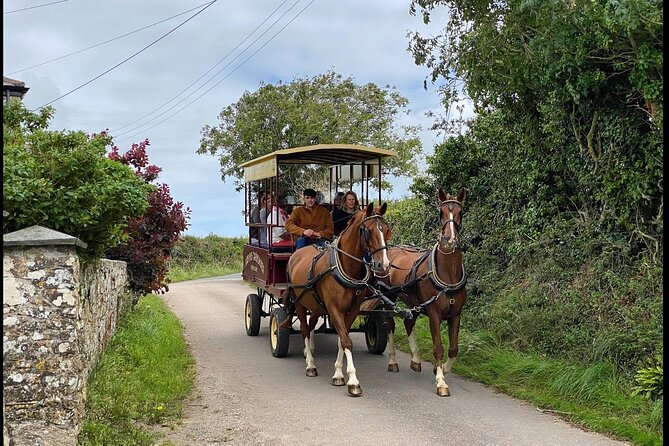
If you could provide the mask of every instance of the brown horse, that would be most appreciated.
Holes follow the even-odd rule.
[[[450,372],[458,352],[458,337],[460,325],[461,311],[466,299],[465,283],[466,279],[462,256],[460,230],[466,191],[462,188],[456,197],[446,194],[439,187],[438,192],[441,229],[437,241],[431,251],[405,246],[397,246],[388,249],[388,256],[391,261],[390,284],[392,291],[402,290],[397,294],[414,312],[424,314],[428,317],[433,346],[437,394],[449,397],[450,393],[443,374]],[[413,329],[416,321],[416,317],[403,319],[408,337],[412,357],[410,367],[417,372],[421,372],[421,362]],[[388,318],[388,371],[398,371],[393,341],[394,323],[393,318]],[[443,319],[448,321],[449,352],[447,362],[442,365],[443,351],[440,326]]]
[[[288,295],[289,305],[293,307],[300,322],[300,330],[305,344],[306,375],[312,377],[318,375],[313,356],[313,330],[315,323],[307,325],[307,311],[311,312],[311,321],[316,321],[320,316],[328,315],[338,335],[338,351],[332,383],[336,386],[348,385],[348,393],[353,396],[359,396],[362,392],[357,378],[352,356],[352,341],[349,335],[349,331],[359,312],[368,287],[375,275],[387,275],[390,264],[387,254],[386,240],[390,237],[390,230],[383,218],[387,207],[386,203],[376,208],[371,202],[367,208],[354,214],[346,228],[336,240],[324,250],[320,251],[312,245],[299,249],[290,257],[287,267],[290,284]],[[343,367],[343,358],[346,354],[348,382],[344,382]]]

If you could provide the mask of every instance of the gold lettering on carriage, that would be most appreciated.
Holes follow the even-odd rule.
[[[246,267],[249,263],[254,262],[259,266],[256,267],[255,265],[251,265],[250,267],[253,271],[257,272],[257,268],[259,267],[261,271],[262,274],[264,274],[264,264],[261,259],[259,255],[255,252],[250,252],[246,257],[244,262],[245,266]]]

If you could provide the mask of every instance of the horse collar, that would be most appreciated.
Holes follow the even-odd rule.
[[[371,277],[371,270],[367,264],[363,262],[365,269],[365,277],[361,280],[354,279],[347,275],[341,267],[338,253],[339,249],[338,246],[339,238],[332,245],[332,247],[329,258],[330,268],[334,277],[341,285],[349,288],[360,289],[367,287]]]
[[[442,291],[455,291],[463,288],[466,282],[466,273],[464,268],[464,264],[462,264],[462,278],[457,284],[449,284],[445,282],[439,277],[436,269],[437,257],[437,252],[439,243],[437,242],[434,246],[428,259],[428,274],[431,281],[436,288]]]

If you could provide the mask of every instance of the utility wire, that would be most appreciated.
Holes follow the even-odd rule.
[[[169,31],[151,43],[119,63],[100,74],[92,79],[70,91],[31,111],[34,112],[63,98],[89,84],[123,64],[136,56],[167,36],[204,11],[218,0],[212,0],[209,4]]]
[[[312,4],[317,0],[311,0],[306,6],[287,23],[266,42],[262,45],[240,64],[228,74],[207,90],[190,102],[163,120],[144,130],[121,140],[119,142],[128,140],[148,131],[149,130],[161,124],[187,107],[195,102],[205,94],[210,91],[235,72],[256,54],[268,44],[300,15]]]
[[[51,5],[59,3],[61,3],[69,1],[70,0],[59,0],[61,1],[57,1],[45,4],[38,5],[19,9],[5,12],[3,12],[3,15],[28,10]]]
[[[211,2],[207,2],[195,7],[170,17],[159,21],[141,28],[99,43],[88,47],[53,59],[31,66],[14,71],[7,74],[8,76],[30,69],[34,68],[68,57],[111,42],[130,35],[144,30],[175,18],[202,7]]]
[[[202,85],[194,90],[191,95],[195,93],[201,89],[214,78],[229,66],[270,30],[289,12],[302,0],[297,0],[261,34],[252,42],[248,45],[234,58],[212,76]],[[197,80],[184,90],[157,109],[139,119],[132,122],[116,130],[117,131],[121,129],[137,123],[146,117],[152,114],[177,98],[208,73],[212,70],[230,55],[259,28],[282,6],[288,1],[286,0],[267,17],[263,22],[222,59]],[[183,98],[172,106],[160,113],[143,124],[117,134],[116,136],[120,136],[134,131],[166,114],[188,98]]]
[[[226,59],[247,40],[272,17],[288,0],[285,0],[271,13],[252,31],[220,60],[213,66],[192,83],[168,101],[145,115],[121,127],[112,130],[110,133],[114,133],[128,127],[136,124],[164,107],[176,99],[198,82]],[[142,126],[139,126],[124,132],[116,134],[119,136],[135,130]],[[209,80],[205,82],[205,84],[210,81]]]

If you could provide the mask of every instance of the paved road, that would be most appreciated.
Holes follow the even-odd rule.
[[[387,373],[385,356],[367,353],[363,333],[353,333],[354,359],[363,393],[358,399],[348,396],[345,387],[335,387],[330,384],[336,352],[336,335],[317,334],[315,358],[320,376],[311,379],[305,376],[301,337],[291,334],[288,357],[275,359],[270,353],[267,318],[262,319],[260,334],[256,337],[247,337],[244,327],[244,301],[252,289],[236,276],[175,283],[163,297],[185,326],[185,333],[197,362],[196,395],[187,405],[183,425],[173,430],[165,429],[167,439],[178,445],[258,445],[369,446],[387,443],[402,445],[528,445],[621,445],[625,444],[572,426],[551,414],[539,412],[536,407],[495,392],[477,383],[465,380],[453,374],[446,375],[452,397],[442,398],[436,395],[431,367],[425,363],[421,374],[408,369],[409,356],[398,351],[399,373]]]

